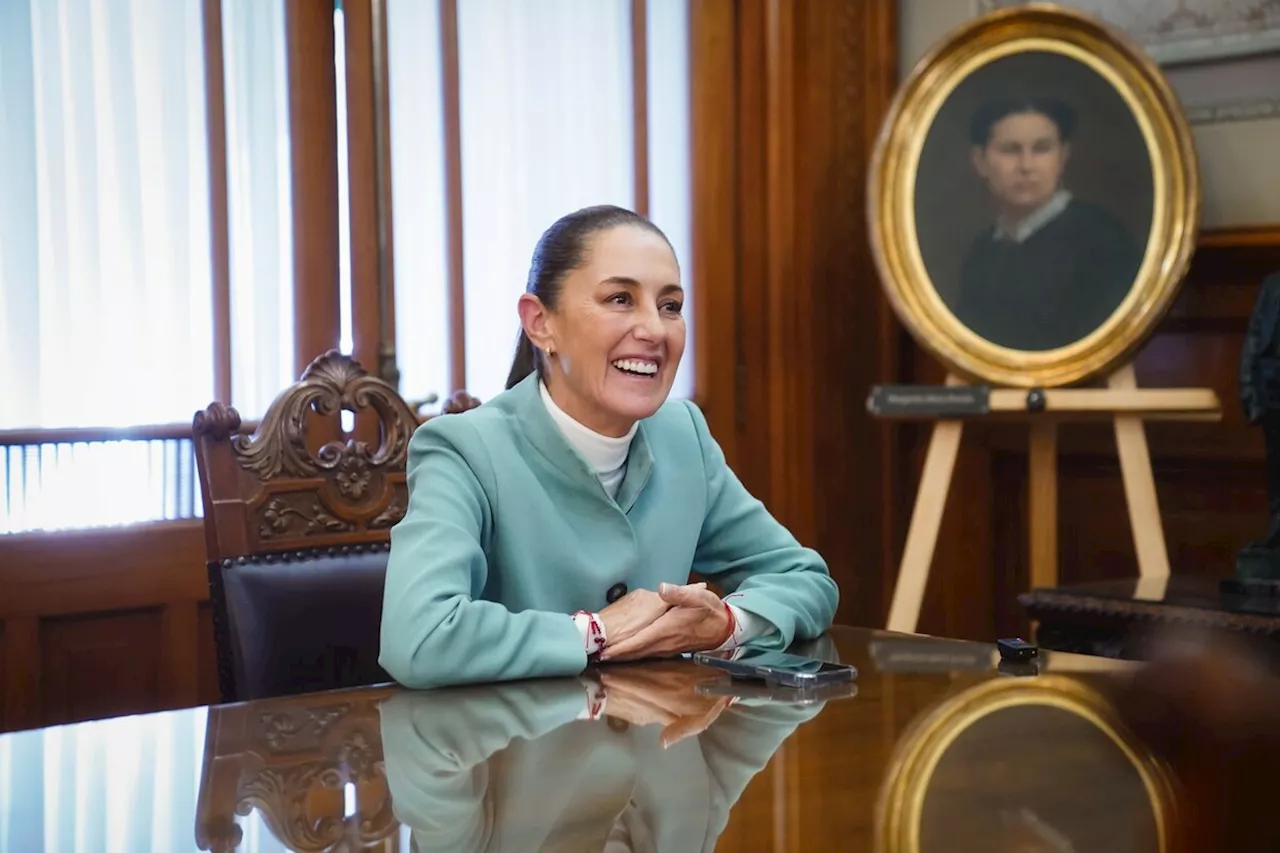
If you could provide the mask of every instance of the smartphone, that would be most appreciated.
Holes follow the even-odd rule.
[[[726,679],[703,682],[696,685],[695,690],[700,696],[729,697],[744,700],[766,701],[773,704],[803,706],[856,697],[858,690],[857,682],[853,681],[817,685],[812,688],[787,686],[767,683],[758,680]]]
[[[852,681],[857,677],[857,669],[851,665],[824,661],[776,651],[740,647],[732,650],[694,653],[692,657],[695,662],[722,670],[735,678],[760,680],[766,683],[801,688]]]

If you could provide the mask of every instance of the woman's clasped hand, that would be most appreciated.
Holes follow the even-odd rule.
[[[603,609],[599,614],[605,628],[606,644],[599,657],[603,661],[622,661],[676,656],[683,653],[718,648],[733,632],[733,618],[728,607],[704,582],[685,585],[661,583],[657,592],[642,589],[634,590]]]

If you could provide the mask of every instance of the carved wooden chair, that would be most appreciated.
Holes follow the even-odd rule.
[[[311,363],[297,383],[278,394],[254,432],[245,434],[236,409],[216,402],[194,416],[193,433],[203,499],[208,568],[222,701],[226,702],[391,681],[377,663],[383,587],[391,527],[403,517],[407,506],[406,464],[409,440],[422,420],[389,383],[370,375],[352,358],[331,350]],[[473,408],[479,402],[462,391],[444,405],[445,413]],[[352,435],[341,431],[341,410],[354,412],[358,421]]]

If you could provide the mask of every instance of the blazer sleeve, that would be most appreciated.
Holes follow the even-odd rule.
[[[460,422],[465,415],[446,415],[419,426],[411,440],[407,473],[409,500],[405,517],[392,529],[382,614],[379,664],[399,683],[410,688],[579,674],[587,664],[582,637],[569,614],[540,611],[511,612],[503,604],[480,599],[490,571],[483,545],[492,529],[493,511],[480,478],[492,480],[492,473],[470,463],[449,434],[469,429],[479,444],[474,427]]]
[[[779,649],[789,646],[796,639],[812,639],[824,633],[832,622],[838,602],[838,590],[823,559],[816,551],[802,546],[741,483],[727,464],[721,448],[711,436],[702,412],[691,403],[687,403],[701,447],[707,490],[706,510],[694,558],[693,570],[723,587],[731,604],[768,622],[776,630],[751,641],[754,646]]]

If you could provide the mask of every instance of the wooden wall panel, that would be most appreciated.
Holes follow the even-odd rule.
[[[216,702],[218,691],[201,522],[153,523],[124,528],[0,536],[0,624],[4,643],[0,646],[0,730],[28,728],[111,714],[136,713]]]
[[[334,10],[333,0],[290,0],[285,5],[285,33],[287,62],[294,292],[295,375],[299,375],[313,359],[339,344],[340,329],[340,288],[338,164]]]
[[[158,608],[96,616],[80,615],[43,620],[40,628],[41,704],[42,725],[115,716],[132,712],[141,706],[149,709],[163,707],[160,679],[162,615]]]
[[[824,0],[702,0],[691,6],[691,35],[694,238],[693,276],[698,292],[698,392],[712,429],[742,481],[802,540],[825,555],[842,590],[840,621],[873,625],[883,618],[886,540],[895,520],[887,508],[895,498],[896,441],[889,427],[866,417],[865,400],[868,386],[894,377],[899,331],[878,286],[866,239],[866,163],[896,82],[896,2],[831,3]]]

